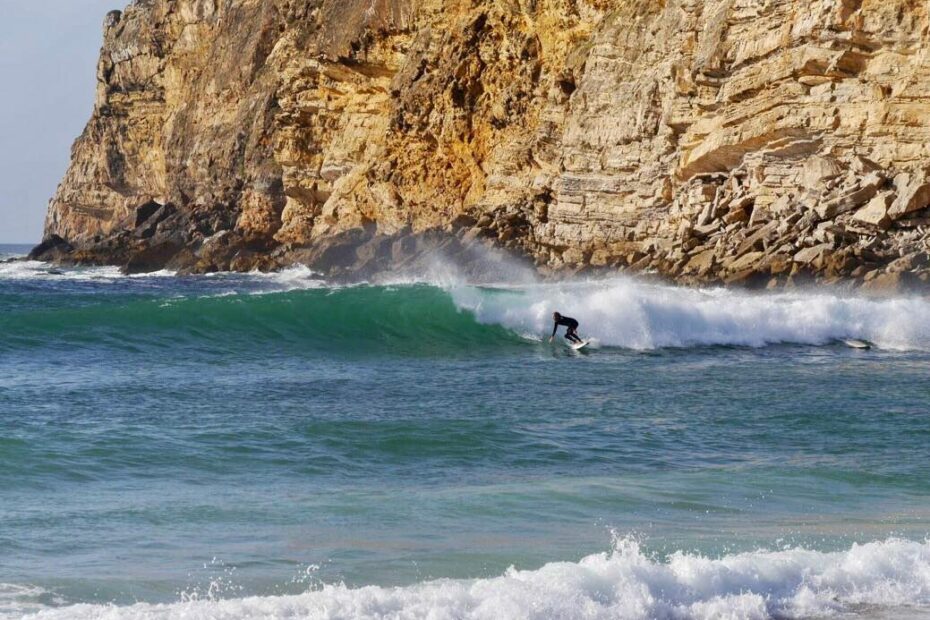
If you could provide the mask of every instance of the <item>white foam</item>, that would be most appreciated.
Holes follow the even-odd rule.
[[[39,602],[40,598],[49,593],[45,590],[36,586],[0,583],[0,618],[17,618],[28,613],[32,613],[45,608],[45,605]]]
[[[454,286],[449,289],[458,307],[473,312],[482,323],[502,325],[530,338],[546,337],[551,331],[551,313],[556,310],[578,319],[582,336],[596,336],[602,344],[640,350],[708,345],[761,346],[778,343],[791,343],[820,345],[847,338],[866,340],[884,348],[897,349],[930,349],[930,300],[916,296],[884,299],[847,296],[828,291],[753,293],[728,289],[694,289],[652,284],[629,278],[619,278],[605,281],[529,285],[505,294],[468,286]]]
[[[51,279],[75,281],[115,282],[127,278],[142,278],[173,277],[177,273],[166,270],[146,274],[126,275],[122,273],[118,267],[112,266],[90,267],[59,267],[48,263],[37,261],[17,261],[8,263],[0,263],[0,280],[22,280]]]
[[[177,272],[169,270],[127,275],[122,273],[118,267],[113,266],[91,267],[60,267],[40,261],[19,261],[8,263],[0,263],[0,280],[47,280],[80,281],[104,283],[114,283],[127,279],[131,280],[172,278],[177,276]],[[277,272],[262,273],[257,271],[247,274],[227,272],[213,273],[195,277],[230,280],[234,284],[243,280],[262,286],[261,290],[249,291],[259,294],[319,288],[327,285],[319,275],[304,266],[296,266]]]
[[[273,272],[264,272],[254,271],[248,274],[249,278],[268,285],[271,290],[255,291],[254,294],[262,294],[268,292],[285,292],[297,290],[307,290],[333,286],[327,284],[318,273],[303,265],[296,265],[279,271]]]
[[[327,586],[301,595],[220,600],[189,600],[165,605],[139,604],[124,607],[84,605],[42,610],[27,617],[36,620],[80,619],[85,620],[147,620],[196,619],[236,620],[245,618],[491,620],[509,619],[662,620],[847,616],[930,612],[930,543],[892,539],[852,547],[847,551],[828,553],[799,549],[742,553],[716,559],[678,552],[664,562],[648,557],[633,540],[620,541],[614,552],[589,556],[578,562],[551,563],[537,570],[509,570],[498,578],[470,580],[437,580],[399,588]]]

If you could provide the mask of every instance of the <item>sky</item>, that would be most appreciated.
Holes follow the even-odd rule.
[[[91,115],[96,85],[96,64],[102,42],[103,22],[108,10],[123,8],[129,0],[0,0],[0,164],[0,243],[36,243],[41,240],[43,223],[48,202],[67,168],[71,144],[78,137]]]

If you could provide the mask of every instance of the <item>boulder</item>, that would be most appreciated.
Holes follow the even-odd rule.
[[[136,208],[135,213],[135,218],[134,227],[138,228],[153,216],[157,211],[163,207],[163,205],[157,201],[151,200]]]
[[[745,223],[749,221],[751,216],[751,213],[748,208],[732,208],[723,219],[724,224]]]
[[[815,156],[808,159],[805,163],[800,176],[799,181],[802,187],[810,188],[822,186],[825,182],[838,177],[843,171],[843,167],[837,159],[833,157]]]
[[[738,248],[736,254],[742,255],[751,250],[760,250],[764,249],[763,245],[775,232],[778,226],[778,222],[774,221],[763,226],[758,230],[751,234]]]
[[[883,192],[873,197],[868,204],[857,211],[853,216],[853,221],[883,229],[887,228],[890,224],[891,220],[888,215],[888,210],[894,199],[892,192]]]
[[[182,246],[169,242],[164,242],[142,248],[132,253],[123,267],[123,272],[127,274],[136,274],[154,272],[165,268],[169,262],[180,250]]]
[[[779,275],[789,272],[792,264],[792,256],[785,254],[779,253],[770,256],[766,261],[769,272],[773,275]]]
[[[896,259],[887,265],[886,271],[890,273],[907,272],[912,271],[919,267],[923,267],[927,265],[928,260],[928,256],[926,252],[914,252]]]
[[[726,269],[731,272],[742,272],[754,268],[756,264],[760,261],[765,254],[762,252],[750,252],[729,263],[723,263]]]
[[[723,278],[723,282],[728,285],[737,285],[749,288],[763,288],[768,281],[768,276],[761,271],[754,267],[751,267],[740,271],[729,274]]]
[[[168,204],[163,205],[159,203],[152,201],[138,208],[136,214],[136,226],[133,234],[136,238],[145,239],[151,238],[155,233],[160,223],[175,213],[176,209],[172,205]]]
[[[793,262],[808,265],[820,258],[827,252],[833,250],[833,245],[828,243],[825,243],[811,247],[802,249],[793,256]]]
[[[699,237],[706,237],[712,234],[717,231],[721,229],[721,222],[718,220],[705,225],[701,225],[695,226],[692,230],[692,234],[693,234]]]
[[[920,284],[920,280],[910,272],[885,272],[867,276],[867,280],[862,286],[863,290],[876,293],[888,294],[905,292]]]
[[[896,176],[894,180],[897,196],[888,209],[887,215],[892,220],[896,220],[910,213],[924,209],[930,206],[930,184],[923,173],[917,174],[902,173]]]
[[[27,258],[31,260],[53,261],[58,260],[72,253],[74,250],[73,246],[57,234],[52,234],[30,251]]]
[[[685,265],[683,271],[688,274],[704,275],[711,270],[715,262],[715,249],[708,249],[691,256]]]
[[[716,215],[717,205],[716,200],[705,204],[698,218],[697,223],[698,226],[706,226],[715,219]]]
[[[864,204],[875,196],[881,186],[885,184],[885,179],[880,173],[871,172],[843,192],[840,196],[816,206],[815,211],[821,219],[830,219]]]

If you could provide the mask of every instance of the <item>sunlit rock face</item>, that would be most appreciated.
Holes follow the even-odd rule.
[[[226,0],[140,0],[106,17],[94,115],[73,149],[71,166],[50,206],[45,238],[61,237],[75,248],[71,259],[121,263],[139,270],[169,266],[195,270],[271,268],[296,261],[354,269],[386,268],[411,254],[441,246],[496,245],[526,256],[546,272],[593,268],[652,271],[682,281],[783,285],[807,279],[840,280],[880,287],[917,282],[926,277],[930,190],[930,73],[927,4],[908,0]]]

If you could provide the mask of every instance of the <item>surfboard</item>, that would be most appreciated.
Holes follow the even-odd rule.
[[[857,349],[866,350],[871,349],[873,346],[869,343],[861,340],[853,339],[844,339],[843,341],[848,347]]]
[[[580,350],[584,348],[590,344],[591,340],[589,339],[590,340],[585,340],[580,343],[574,343],[569,346],[574,350]]]

